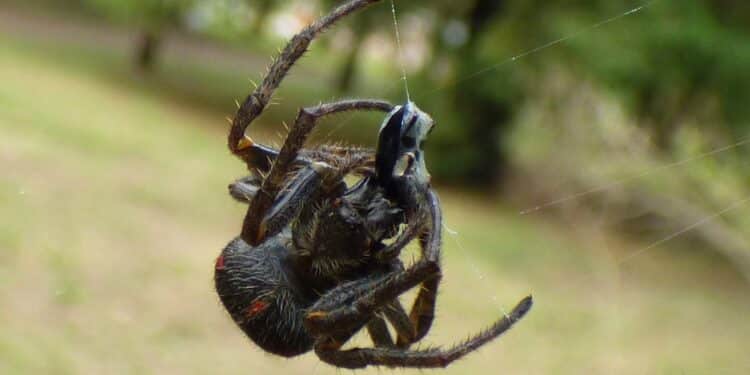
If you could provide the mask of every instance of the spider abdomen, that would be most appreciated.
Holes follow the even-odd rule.
[[[314,340],[306,331],[303,326],[304,309],[312,303],[301,291],[295,280],[290,279],[284,265],[288,250],[280,240],[273,238],[254,248],[237,237],[227,245],[217,260],[215,270],[215,286],[222,302],[234,321],[250,339],[267,352],[289,357],[304,353],[312,349]]]

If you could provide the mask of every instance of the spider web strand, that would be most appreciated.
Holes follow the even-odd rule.
[[[528,56],[534,54],[576,38],[591,31],[624,18],[638,13],[649,7],[658,0],[653,0],[624,12],[583,28],[571,34],[551,41],[526,51],[513,56],[498,63],[488,66],[429,92],[422,96],[432,95],[438,92],[451,87],[456,86],[462,83],[499,68],[506,64],[511,63]]]
[[[746,205],[750,200],[750,196],[735,202],[721,210],[710,215],[706,216],[692,224],[687,226],[682,229],[677,231],[638,250],[620,259],[617,263],[619,265],[625,264],[634,258],[647,252],[661,245],[700,227],[730,212],[738,209]]]
[[[490,285],[485,275],[475,262],[472,256],[468,255],[468,254],[465,248],[459,240],[459,233],[447,226],[444,218],[443,227],[446,232],[450,235],[454,242],[466,261],[468,262],[476,276],[486,287]],[[491,299],[495,306],[505,317],[509,316],[506,310],[502,306],[499,301],[496,294],[492,294]]]
[[[562,198],[557,199],[520,211],[519,215],[526,215],[554,206],[592,194],[602,192],[624,185],[629,182],[642,178],[655,173],[675,168],[731,150],[745,145],[750,143],[750,137],[741,140],[733,144],[725,146],[697,155],[678,161],[649,169],[628,177],[622,178],[613,182],[595,187],[587,190],[572,194]]]
[[[393,20],[395,36],[396,41],[398,54],[401,68],[402,78],[404,84],[407,101],[411,102],[407,78],[406,69],[403,52],[399,30],[399,28],[396,10],[395,0],[391,0],[391,8]]]

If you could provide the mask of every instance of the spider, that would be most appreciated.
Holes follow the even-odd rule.
[[[432,118],[411,102],[395,106],[383,100],[347,100],[300,109],[280,151],[254,142],[244,134],[248,126],[266,107],[274,91],[293,65],[304,53],[313,39],[338,20],[379,0],[352,0],[341,5],[294,36],[271,65],[263,81],[242,103],[233,121],[228,140],[230,151],[246,163],[252,174],[229,185],[230,195],[249,206],[239,235],[226,246],[215,262],[215,284],[219,297],[232,318],[250,339],[267,352],[290,357],[314,350],[321,360],[337,367],[354,369],[369,366],[410,367],[443,367],[499,336],[525,315],[532,306],[531,296],[526,297],[511,312],[480,333],[450,348],[414,350],[408,348],[427,334],[433,322],[437,293],[441,278],[441,211],[438,196],[431,188],[422,147],[434,124]],[[323,146],[313,149],[303,148],[306,139],[319,118],[342,112],[361,110],[386,112],[375,150],[338,146]],[[375,347],[346,349],[341,347],[362,328],[367,329]],[[398,257],[402,249],[413,240],[420,242],[421,256],[406,268]],[[408,313],[399,300],[400,295],[418,286],[420,288]],[[349,175],[360,179],[350,186],[343,181]],[[395,341],[388,329],[389,322],[396,334]]]

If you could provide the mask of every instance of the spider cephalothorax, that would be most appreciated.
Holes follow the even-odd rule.
[[[282,148],[278,150],[255,143],[245,136],[246,128],[263,110],[282,79],[316,36],[339,19],[378,0],[351,0],[295,35],[273,64],[262,83],[242,104],[233,122],[229,137],[229,149],[248,164],[252,174],[230,184],[230,194],[236,199],[249,205],[240,236],[232,240],[217,259],[215,267],[215,285],[221,300],[236,323],[263,350],[285,356],[294,356],[314,349],[322,360],[339,367],[358,368],[373,365],[400,367],[436,367],[445,366],[505,332],[531,308],[531,297],[522,300],[512,312],[484,331],[449,349],[410,350],[409,346],[425,337],[433,321],[437,291],[440,283],[441,213],[437,195],[431,188],[422,146],[434,125],[434,121],[411,101],[397,107],[381,100],[348,100],[301,109]],[[305,140],[320,117],[351,110],[375,110],[387,113],[380,130],[376,150],[332,146],[304,149]],[[341,350],[346,341],[362,328],[366,327],[376,347]],[[421,245],[421,258],[406,268],[399,259],[400,251],[414,239]],[[399,300],[400,294],[419,286],[419,291],[410,311],[406,311]],[[350,187],[343,181],[346,176],[358,176],[359,181]],[[387,321],[398,335],[394,341],[388,330]]]

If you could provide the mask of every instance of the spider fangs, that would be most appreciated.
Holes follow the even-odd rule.
[[[272,65],[262,83],[244,101],[236,114],[228,137],[230,150],[247,164],[252,174],[230,184],[230,194],[248,207],[240,235],[229,243],[217,259],[215,266],[215,284],[219,297],[234,321],[250,339],[267,352],[289,357],[314,350],[320,359],[332,365],[345,368],[360,368],[368,366],[413,367],[443,367],[501,335],[528,312],[532,304],[531,297],[525,298],[508,314],[483,331],[450,348],[413,350],[409,347],[428,333],[434,318],[436,298],[441,278],[441,210],[437,195],[432,189],[421,145],[433,127],[432,119],[410,102],[397,107],[380,100],[346,100],[301,109],[281,149],[277,150],[251,141],[244,134],[250,123],[260,115],[283,78],[317,35],[341,18],[380,0],[351,0],[338,7],[294,36]],[[326,146],[310,149],[302,147],[319,118],[333,114],[353,110],[374,110],[388,113],[380,130],[376,151],[352,147]],[[376,347],[343,349],[343,345],[362,328],[366,328]],[[406,268],[397,256],[413,239],[420,244],[420,258]],[[419,289],[409,313],[401,304],[399,296],[415,287]],[[344,184],[344,178],[351,175],[361,178],[352,187]],[[396,334],[395,340],[388,329],[389,322]]]

